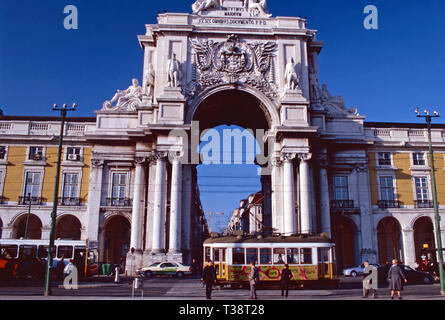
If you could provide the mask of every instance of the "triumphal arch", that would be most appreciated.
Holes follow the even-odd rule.
[[[308,29],[306,19],[298,17],[272,17],[265,0],[198,0],[192,4],[191,13],[166,13],[158,15],[158,24],[146,24],[146,33],[137,37],[144,52],[142,81],[129,77],[130,88],[113,93],[97,113],[97,129],[88,136],[94,145],[89,200],[88,237],[100,239],[104,221],[114,215],[124,215],[131,223],[131,234],[128,255],[136,266],[161,260],[174,259],[188,261],[199,241],[196,230],[200,225],[196,196],[196,166],[200,162],[192,142],[198,140],[202,130],[224,124],[234,124],[250,130],[262,129],[265,134],[257,141],[265,147],[261,163],[266,231],[284,235],[326,233],[331,236],[330,170],[352,172],[357,182],[357,193],[362,199],[361,216],[356,216],[358,225],[365,226],[369,207],[369,192],[368,188],[363,118],[354,107],[347,109],[342,97],[330,95],[326,85],[319,85],[318,56],[324,44],[316,39],[317,30]],[[128,196],[132,200],[130,209],[126,212],[104,207],[100,200],[108,192],[108,198]],[[131,187],[119,196],[120,189],[111,186],[111,173],[127,171],[131,173],[127,178]],[[371,248],[371,239],[362,234],[360,246]]]

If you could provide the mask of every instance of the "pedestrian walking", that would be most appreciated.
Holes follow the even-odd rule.
[[[281,296],[283,296],[288,297],[289,285],[290,282],[293,277],[293,275],[289,268],[289,265],[285,263],[284,268],[281,274]]]
[[[207,260],[207,264],[203,270],[202,275],[201,281],[205,284],[206,288],[206,297],[207,299],[211,299],[211,297],[213,286],[216,282],[216,270],[213,265],[213,263],[211,260]]]
[[[259,282],[259,271],[255,264],[257,264],[255,262],[251,262],[251,267],[249,275],[250,291],[250,298],[253,299],[257,299],[257,294],[256,292],[257,286]]]
[[[65,268],[64,255],[62,255],[57,263],[56,271],[57,275],[57,279],[60,281],[62,281],[64,278],[64,270]]]
[[[369,264],[369,261],[364,261],[364,265],[363,278],[364,276],[363,283],[363,298],[368,298],[370,292],[371,293],[372,293],[373,298],[377,298],[377,292],[373,285],[376,285],[372,282],[372,278],[367,278],[374,273],[377,275],[377,271],[375,267],[374,266]]]
[[[391,299],[395,299],[394,298],[395,291],[397,291],[398,297],[400,299],[402,299],[401,294],[402,289],[403,291],[403,283],[407,282],[406,276],[401,267],[396,259],[394,259],[388,273],[389,284],[389,288],[391,292]]]

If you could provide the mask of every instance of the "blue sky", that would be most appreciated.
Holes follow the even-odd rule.
[[[143,54],[136,37],[145,33],[145,24],[156,23],[157,12],[191,12],[192,0],[151,1],[145,0],[122,1],[98,0],[49,0],[41,1],[0,1],[0,107],[6,115],[55,115],[51,108],[53,103],[63,104],[76,102],[79,106],[73,116],[94,116],[94,110],[100,109],[103,102],[111,98],[117,89],[123,89],[129,86],[131,78],[135,77],[141,80]],[[366,0],[302,0],[296,1],[268,0],[269,11],[275,16],[300,16],[308,18],[308,27],[319,31],[318,38],[326,43],[320,57],[320,83],[327,83],[331,94],[344,96],[348,107],[354,106],[371,121],[418,122],[413,113],[416,106],[441,109],[445,102],[444,78],[445,72],[445,2],[441,0]],[[239,203],[241,195],[228,194],[223,197],[216,197],[210,193],[203,196],[203,203],[206,211],[228,211]],[[63,27],[63,8],[67,5],[76,5],[79,11],[79,30],[66,31]],[[379,30],[368,31],[363,26],[363,8],[370,3],[379,9]],[[231,176],[228,172],[238,172],[240,176],[246,176],[250,169],[242,168],[220,168],[208,176],[223,174]],[[239,183],[235,180],[225,179],[231,186]]]

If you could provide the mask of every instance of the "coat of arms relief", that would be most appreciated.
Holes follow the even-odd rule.
[[[193,97],[198,93],[207,88],[223,84],[244,84],[258,89],[270,98],[277,98],[277,86],[275,82],[274,52],[277,46],[275,42],[262,42],[248,43],[239,39],[237,35],[230,35],[226,41],[222,42],[217,42],[205,39],[199,40],[191,40],[192,47],[194,50],[194,61],[192,61],[196,70],[192,80],[188,87],[188,94]]]

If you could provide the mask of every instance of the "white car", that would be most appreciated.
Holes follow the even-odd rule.
[[[176,262],[161,262],[159,263],[155,263],[147,267],[140,268],[136,270],[136,274],[149,278],[158,275],[164,275],[175,276],[181,278],[186,275],[191,275],[192,271],[190,266],[186,266],[180,263]]]
[[[365,268],[363,263],[360,265],[355,267],[349,268],[343,270],[342,273],[344,276],[348,276],[357,277],[358,275],[362,275]],[[370,264],[377,268],[380,266],[377,264]]]

